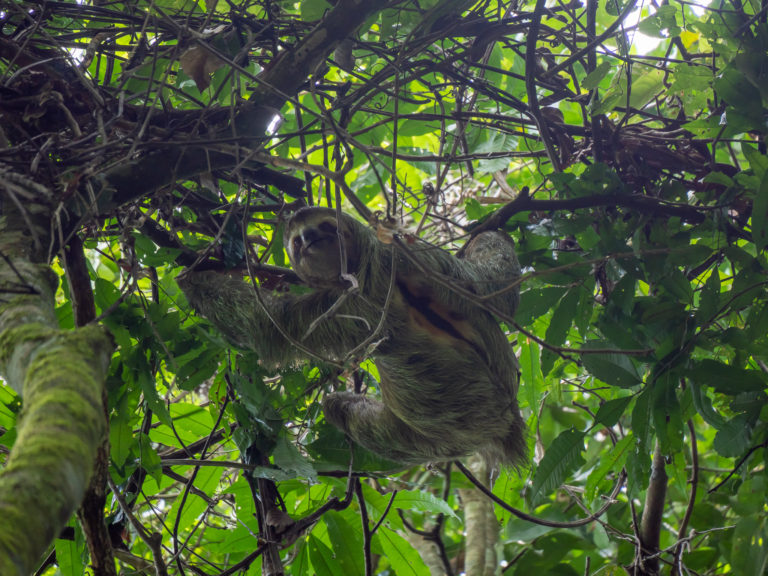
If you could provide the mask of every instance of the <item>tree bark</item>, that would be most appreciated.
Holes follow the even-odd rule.
[[[496,546],[499,536],[498,522],[495,515],[492,501],[478,490],[474,488],[461,490],[460,493],[464,506],[466,536],[465,553],[465,572],[467,576],[493,576],[496,572],[497,565]],[[486,485],[490,485],[490,476],[487,464],[480,456],[474,455],[468,460],[467,465],[475,477],[483,481]]]
[[[665,462],[658,442],[657,442],[652,463],[651,476],[645,500],[640,527],[641,555],[642,561],[641,565],[636,573],[640,576],[656,576],[659,572],[659,562],[657,557],[647,558],[658,553],[660,545],[660,539],[668,479],[665,468]]]
[[[428,567],[430,576],[447,576],[443,561],[437,543],[433,540],[422,535],[408,531],[406,531],[406,537],[413,547],[418,553],[425,565]]]
[[[255,148],[264,140],[269,125],[288,99],[293,97],[340,42],[355,32],[369,18],[381,10],[389,3],[385,0],[339,0],[320,22],[293,48],[285,51],[259,75],[259,88],[252,93],[247,103],[237,107],[233,124],[217,136],[225,138],[238,137],[241,144]],[[230,168],[241,163],[248,152],[248,148],[240,150],[242,157],[209,150],[205,144],[196,145],[193,139],[186,148],[156,151],[120,165],[92,179],[97,206],[69,206],[73,213],[79,216],[95,213],[107,214],[116,208],[171,184],[212,170]]]
[[[57,277],[46,264],[51,214],[35,184],[7,171],[0,175],[0,327],[0,374],[23,399],[24,407],[19,418],[17,438],[6,466],[0,474],[0,574],[26,576],[33,573],[42,555],[79,506],[91,476],[97,451],[106,433],[106,423],[102,406],[102,390],[113,348],[110,336],[101,328],[90,326],[74,331],[60,331],[53,308]]]
[[[108,436],[106,434],[99,448],[94,468],[94,472],[78,513],[78,518],[83,529],[90,556],[90,564],[93,570],[94,576],[117,576],[111,540],[104,518],[104,513],[107,494],[106,485],[109,472],[110,449]],[[80,327],[85,326],[94,321],[96,317],[95,301],[82,240],[75,233],[64,250],[64,262],[76,326]],[[102,389],[102,404],[105,422],[108,422],[108,407],[106,390]]]

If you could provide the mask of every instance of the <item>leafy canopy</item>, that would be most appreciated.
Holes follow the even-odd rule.
[[[489,219],[513,236],[524,269],[520,310],[507,327],[521,364],[520,404],[527,419],[534,463],[528,470],[501,470],[493,490],[507,504],[550,521],[574,521],[600,508],[612,491],[616,501],[598,523],[571,529],[533,525],[495,506],[503,537],[499,555],[508,574],[608,574],[637,562],[641,512],[655,504],[647,495],[654,448],[658,446],[668,478],[658,548],[664,573],[763,574],[768,559],[765,499],[766,393],[768,351],[768,158],[765,151],[768,28],[761,3],[617,2],[373,2],[359,13],[346,1],[142,2],[13,2],[1,9],[0,69],[3,85],[0,161],[32,175],[55,195],[62,245],[74,234],[84,240],[92,288],[96,312],[117,343],[107,384],[111,477],[146,530],[160,534],[165,561],[215,574],[237,565],[250,575],[261,571],[258,510],[265,486],[273,486],[290,517],[316,520],[280,553],[290,574],[364,574],[368,561],[379,574],[427,574],[414,528],[434,534],[458,574],[466,520],[457,489],[471,486],[455,468],[377,473],[385,465],[374,455],[355,448],[352,467],[365,477],[354,500],[348,492],[349,445],[321,419],[321,395],[349,380],[376,393],[376,368],[369,360],[335,367],[310,362],[266,372],[255,356],[234,352],[207,322],[192,315],[173,278],[200,255],[242,272],[245,260],[264,287],[286,289],[291,279],[281,237],[282,215],[302,204],[342,205],[346,211],[393,217],[405,238],[414,233],[451,250]],[[120,538],[138,568],[151,551],[114,499],[108,502],[108,524],[130,529]],[[21,399],[0,386],[0,444],[12,450]],[[84,539],[77,537],[55,542],[58,567],[62,574],[83,574]],[[61,328],[74,328],[73,289],[62,281],[56,311]]]

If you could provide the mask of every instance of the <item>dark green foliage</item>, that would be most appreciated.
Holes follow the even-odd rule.
[[[110,447],[109,474],[145,531],[160,536],[160,564],[173,570],[258,574],[265,549],[282,557],[287,574],[364,574],[369,559],[374,574],[426,576],[429,556],[411,528],[439,537],[454,574],[460,573],[469,526],[459,491],[472,487],[454,468],[402,469],[350,443],[323,418],[322,401],[332,389],[347,388],[380,395],[375,340],[346,362],[286,361],[283,338],[275,336],[259,358],[232,347],[210,323],[194,314],[174,280],[184,267],[218,265],[274,294],[304,301],[314,298],[289,270],[282,232],[286,218],[302,204],[341,206],[386,245],[423,246],[422,239],[448,253],[465,245],[468,232],[494,222],[513,238],[523,270],[519,311],[502,322],[522,374],[518,400],[527,425],[531,466],[499,469],[493,492],[511,506],[553,522],[573,522],[600,508],[626,472],[626,487],[599,522],[573,528],[534,525],[496,505],[505,574],[613,574],[646,569],[636,542],[650,482],[651,456],[659,444],[668,478],[659,548],[662,574],[763,574],[766,566],[766,463],[768,440],[768,154],[768,28],[760,2],[638,4],[622,1],[567,3],[333,1],[199,3],[139,2],[6,2],[1,11],[0,190],[3,211],[14,205],[37,224],[23,235],[37,259],[51,258],[60,282],[55,312],[61,330],[73,330],[83,295],[93,291],[95,320],[108,328],[117,347],[106,381]],[[33,407],[3,384],[0,390],[0,463],[5,465],[19,444],[38,440],[18,425]],[[91,568],[83,531],[55,544],[57,563],[44,573],[82,574]],[[108,498],[105,512],[120,544],[135,558],[153,558],[149,544],[127,522],[115,499]],[[56,256],[75,234],[84,240],[88,282],[73,285]],[[304,524],[297,533],[267,533],[264,501]],[[1,258],[8,280],[0,289],[0,310],[26,286]],[[211,297],[238,308],[228,280],[211,287]],[[228,318],[228,334],[247,335],[247,314]],[[0,235],[0,257],[10,253],[19,237]],[[361,478],[359,495],[347,478],[350,457]],[[343,68],[333,53],[342,39],[351,51]],[[320,351],[336,334],[321,331],[311,342]],[[267,123],[279,112],[282,125],[266,139]],[[10,536],[29,543],[33,537],[14,524]],[[483,416],[492,421],[505,408],[494,404]],[[338,300],[316,301],[319,316]],[[525,54],[534,23],[536,53]],[[379,318],[383,298],[365,318]],[[436,373],[456,359],[436,360]],[[350,332],[351,348],[366,337]],[[121,565],[123,572],[155,568]],[[197,68],[187,59],[198,48]]]

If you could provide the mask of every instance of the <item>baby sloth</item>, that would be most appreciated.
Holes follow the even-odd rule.
[[[253,285],[214,272],[189,270],[179,277],[179,284],[196,310],[211,320],[233,345],[256,351],[267,365],[285,364],[311,355],[343,362],[352,351],[356,358],[369,349],[380,376],[381,400],[347,391],[328,394],[323,403],[325,417],[359,444],[387,458],[407,464],[449,460],[480,452],[489,462],[520,463],[526,454],[524,425],[517,404],[518,365],[512,349],[493,315],[478,304],[482,298],[508,287],[521,276],[512,241],[502,231],[484,232],[470,242],[462,259],[421,241],[411,244],[381,242],[371,228],[349,216],[324,208],[304,208],[295,214],[286,227],[284,240],[293,269],[314,291],[302,295],[255,292]],[[520,292],[514,287],[484,301],[501,314],[513,316]],[[349,291],[353,275],[359,287]]]

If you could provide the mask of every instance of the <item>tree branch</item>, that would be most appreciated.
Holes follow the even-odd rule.
[[[518,213],[532,211],[541,211],[574,210],[606,206],[616,206],[625,207],[662,216],[672,216],[696,224],[705,221],[705,212],[715,210],[711,207],[696,207],[683,204],[671,203],[654,197],[638,194],[615,193],[553,200],[541,200],[532,198],[529,194],[527,188],[523,188],[518,197],[495,212],[487,219],[471,229],[472,238],[484,231],[502,228],[508,220]]]
[[[106,501],[106,483],[109,475],[110,451],[109,440],[106,434],[99,448],[94,466],[94,472],[82,503],[78,511],[78,517],[85,534],[95,576],[116,576],[115,564],[110,536],[104,518],[104,512]],[[73,235],[64,250],[64,262],[76,326],[81,327],[90,324],[96,317],[95,301],[82,241],[78,235]],[[108,423],[108,407],[106,389],[102,389],[102,408],[104,421]]]
[[[657,574],[659,567],[658,558],[655,554],[659,551],[661,530],[666,497],[667,483],[668,479],[665,468],[665,461],[658,441],[657,441],[652,463],[651,476],[641,519],[639,534],[642,551],[640,558],[644,559],[644,566],[639,567],[643,574]]]

